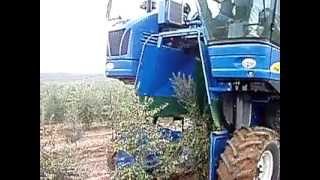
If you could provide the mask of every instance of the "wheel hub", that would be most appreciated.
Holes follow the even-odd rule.
[[[261,156],[259,160],[257,165],[258,171],[257,178],[254,179],[256,180],[271,180],[273,171],[273,156],[271,152],[269,151],[264,151]]]

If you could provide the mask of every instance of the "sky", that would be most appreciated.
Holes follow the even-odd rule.
[[[106,48],[106,6],[107,0],[40,0],[40,73],[56,72],[79,73],[104,73]]]
[[[106,19],[106,10],[108,0],[40,0],[40,73],[53,73],[57,72],[70,73],[104,73],[105,69],[105,62],[107,34],[107,28],[109,25]],[[139,10],[139,3],[142,0],[113,0],[113,4],[114,12],[117,12],[124,17],[135,17],[142,13],[140,8]]]
[[[68,73],[104,73],[105,67],[107,31],[108,24],[106,20],[106,10],[108,0],[40,0],[40,73],[47,73],[61,72]],[[117,9],[113,12],[119,12],[119,15],[126,17],[138,17],[141,13],[141,9],[139,9],[139,3],[143,0],[113,0],[113,8]]]

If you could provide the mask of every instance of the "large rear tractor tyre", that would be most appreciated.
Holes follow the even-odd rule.
[[[225,151],[221,154],[221,158],[217,172],[219,180],[280,180],[280,147],[279,143],[280,139],[278,134],[274,131],[270,129],[262,127],[257,127],[253,128],[245,128],[235,131],[232,139],[228,141]]]

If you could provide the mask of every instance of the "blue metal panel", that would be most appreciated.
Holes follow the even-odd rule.
[[[143,32],[153,33],[157,33],[159,32],[158,29],[159,27],[157,21],[157,14],[152,14],[139,21],[138,19],[135,24],[131,27],[127,27],[132,29],[132,40],[130,40],[130,52],[132,53],[132,57],[136,59],[139,59],[141,54],[141,52],[143,45],[144,41],[143,43],[141,40],[143,36]]]
[[[256,43],[239,43],[235,44],[229,44],[213,45],[208,47],[209,51],[209,56],[217,56],[236,55],[247,55],[264,56],[270,53],[271,46],[266,44]]]
[[[167,128],[162,128],[161,126],[160,130],[159,130],[161,135],[160,138],[165,139],[171,142],[179,142],[181,140],[183,135],[181,131],[178,131]]]
[[[126,77],[135,77],[136,75],[137,68],[138,64],[138,61],[135,59],[119,59],[115,60],[109,60],[108,63],[112,63],[114,67],[113,69],[108,70],[105,72],[107,77],[113,77],[117,78],[117,77],[121,78]]]
[[[220,154],[223,153],[224,149],[225,149],[226,143],[229,138],[229,134],[228,131],[224,130],[226,131],[212,132],[210,135],[210,155],[209,174],[209,180],[217,180],[217,176],[216,171],[218,167],[218,163],[220,158]]]
[[[174,91],[171,85],[170,78],[173,78],[173,73],[183,73],[186,75],[192,75],[195,69],[195,61],[194,57],[186,55],[182,51],[175,49],[163,47],[159,48],[153,45],[146,45],[141,61],[141,65],[138,73],[137,80],[137,91],[138,95],[143,96],[156,96],[169,97],[174,95]]]
[[[125,28],[131,30],[131,34],[129,38],[128,53],[124,55],[115,56],[111,56],[107,57],[107,63],[114,63],[114,68],[110,70],[107,69],[105,73],[107,77],[123,78],[128,77],[135,77],[138,65],[139,58],[140,58],[143,45],[144,42],[140,41],[143,39],[143,32],[154,33],[158,33],[157,14],[153,13],[150,13],[138,19],[132,20],[124,24],[119,25],[112,28],[108,31],[112,31]]]
[[[252,107],[253,108],[252,111],[253,111],[252,113],[251,122],[250,126],[257,126],[262,124],[260,123],[264,121],[264,115],[266,103],[261,103],[253,102]]]
[[[217,82],[217,81],[213,79],[212,87],[209,87],[209,91],[214,94],[218,94],[222,92],[232,91],[232,87],[231,84],[222,82]]]
[[[229,79],[250,79],[254,78],[259,79],[269,79],[270,77],[270,72],[269,70],[257,69],[249,70],[233,68],[233,69],[222,68],[220,69],[214,69],[212,70],[214,78]]]
[[[120,150],[121,151],[117,152],[115,159],[116,160],[116,164],[117,168],[121,168],[120,169],[124,167],[130,166],[135,163],[135,160],[133,156],[128,153],[124,151]]]
[[[267,45],[258,43],[240,43],[236,44],[211,45],[208,49],[210,58],[212,77],[215,78],[239,79],[244,78],[249,79],[247,78],[267,79],[267,81],[270,77],[270,65],[271,45]],[[243,58],[254,58],[256,61],[256,67],[252,69],[246,69],[241,65]]]
[[[274,48],[272,48],[271,61],[270,67],[273,63],[280,62],[280,49]],[[272,73],[271,71],[271,75],[270,79],[275,80],[280,80],[280,73]]]
[[[220,92],[231,91],[231,85],[227,83],[219,82],[214,78],[212,78],[212,73],[210,70],[212,66],[210,61],[209,60],[210,58],[207,46],[202,42],[200,40],[199,43],[201,43],[199,47],[201,52],[202,58],[203,58],[202,60],[204,63],[204,74],[206,77],[208,81],[207,83],[208,83],[206,88],[210,89],[209,90],[208,98],[211,98],[207,100],[209,101],[212,101]]]

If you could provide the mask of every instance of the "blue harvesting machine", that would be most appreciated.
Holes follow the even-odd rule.
[[[142,97],[153,97],[155,101],[155,107],[167,102],[170,105],[154,118],[164,116],[180,117],[185,111],[179,104],[175,98],[175,93],[170,80],[174,74],[184,74],[193,78],[200,90],[197,94],[204,104],[209,107],[213,129],[210,136],[210,173],[208,180],[238,179],[280,180],[280,35],[280,0],[149,0],[145,1],[136,7],[124,8],[125,1],[117,6],[110,0],[107,14],[109,22],[106,65],[106,77],[114,78],[135,86],[137,94]],[[123,8],[123,12],[118,10]]]

